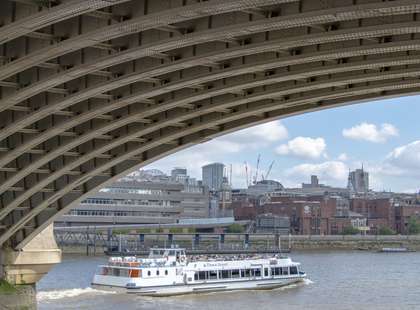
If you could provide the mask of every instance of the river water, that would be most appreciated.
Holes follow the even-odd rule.
[[[99,309],[104,310],[113,309],[128,310],[132,309],[155,310],[191,309],[198,310],[217,309],[240,310],[323,309],[420,309],[420,253],[379,253],[350,251],[352,252],[294,252],[290,255],[294,261],[300,261],[309,278],[303,283],[269,291],[250,291],[215,293],[172,297],[145,297],[121,294],[93,289],[90,286],[90,281],[97,265],[106,261],[106,257],[65,256],[62,263],[58,265],[38,283],[38,309]]]

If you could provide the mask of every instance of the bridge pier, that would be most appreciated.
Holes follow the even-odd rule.
[[[61,250],[58,248],[54,238],[52,225],[51,225],[20,250],[3,247],[0,251],[0,305],[7,309],[36,309],[36,283],[56,264],[61,262]]]

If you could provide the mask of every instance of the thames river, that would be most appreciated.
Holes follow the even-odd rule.
[[[152,310],[192,309],[196,310],[217,309],[239,310],[324,309],[420,309],[420,253],[389,253],[355,252],[295,252],[290,254],[293,260],[300,261],[309,278],[303,283],[270,291],[250,291],[215,293],[162,298],[156,297],[144,297],[97,290],[90,288],[90,281],[97,265],[106,261],[106,257],[65,256],[62,263],[58,265],[38,283],[38,309],[115,309],[128,310],[133,309]]]

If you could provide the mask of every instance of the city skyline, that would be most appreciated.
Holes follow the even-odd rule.
[[[266,173],[271,161],[275,162],[269,178],[280,182],[287,187],[300,187],[301,182],[307,182],[312,174],[318,175],[321,182],[327,185],[346,187],[349,170],[354,170],[363,166],[370,174],[370,188],[379,191],[418,192],[420,188],[419,180],[420,174],[420,125],[415,117],[420,114],[419,96],[410,96],[347,106],[299,115],[242,130],[187,149],[150,164],[144,169],[154,168],[169,172],[175,165],[187,168],[191,176],[201,180],[201,167],[212,162],[223,162],[227,168],[232,164],[232,182],[234,187],[246,188],[245,161],[254,176],[258,154],[262,154],[258,177]]]

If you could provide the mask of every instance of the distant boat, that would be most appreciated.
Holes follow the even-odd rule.
[[[411,250],[405,247],[384,247],[379,250],[379,252],[392,253],[412,252],[414,252],[414,250]]]

